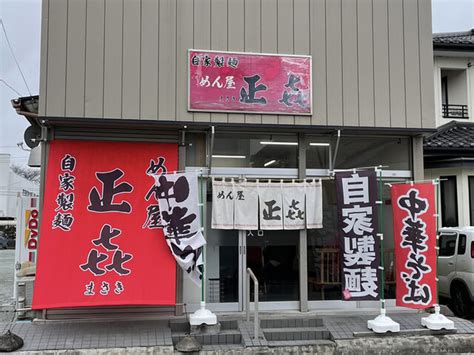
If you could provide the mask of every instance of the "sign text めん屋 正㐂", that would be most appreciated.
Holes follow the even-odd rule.
[[[272,54],[261,54],[192,50],[188,50],[189,81],[188,110],[195,111],[240,112],[285,114],[298,115],[308,115],[312,113],[311,56]]]

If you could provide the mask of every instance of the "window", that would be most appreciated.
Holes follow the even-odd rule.
[[[442,90],[442,103],[443,105],[447,105],[449,104],[448,95],[448,84],[447,77],[445,76],[443,76],[441,80]]]
[[[308,276],[308,299],[311,301],[326,300],[342,300],[341,259],[341,241],[338,236],[337,221],[337,204],[335,184],[335,180],[323,180],[322,190],[323,194],[323,229],[307,229],[307,254]],[[395,268],[394,247],[393,228],[392,207],[390,186],[383,184],[383,222],[384,244],[385,286],[385,295],[386,299],[395,298],[395,279],[396,273]],[[396,180],[384,180],[384,182],[396,182]]]
[[[329,169],[332,151],[334,151],[334,143],[331,144],[329,136],[307,136],[306,139],[307,143],[306,152],[306,164],[308,169]]]
[[[455,248],[457,235],[455,234],[442,234],[440,235],[439,244],[439,256],[450,257],[448,256],[453,256],[455,253]]]
[[[348,169],[356,167],[375,166],[381,165],[386,166],[387,170],[411,170],[410,141],[408,138],[400,137],[371,137],[349,136],[342,136],[340,142],[335,164],[335,169]],[[308,168],[312,167],[308,163]]]
[[[215,135],[212,156],[212,167],[240,167],[263,168],[297,168],[298,164],[298,140],[296,135],[271,135],[267,134],[253,135],[234,132],[236,133],[221,133]]]
[[[456,176],[442,176],[441,179],[441,203],[442,225],[444,227],[453,227],[458,226],[458,216],[457,195]]]
[[[474,226],[474,176],[470,176],[468,177],[469,193],[469,201],[470,219],[470,225],[473,226]]]
[[[458,249],[457,254],[460,255],[464,255],[466,251],[466,235],[462,234],[459,235]]]
[[[345,169],[357,167],[372,166],[376,166],[380,165],[387,166],[387,170],[411,170],[410,140],[405,137],[345,136],[341,136],[337,153],[335,164],[335,169]],[[307,169],[329,169],[329,161],[334,153],[337,139],[332,136],[314,135],[308,135],[306,138],[307,143],[306,160]]]

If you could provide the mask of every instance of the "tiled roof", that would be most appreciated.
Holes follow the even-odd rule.
[[[438,128],[438,131],[425,139],[424,146],[425,150],[437,150],[441,149],[452,150],[470,150],[474,151],[474,123],[468,123],[452,121]]]
[[[469,48],[474,47],[474,29],[465,32],[461,32],[441,33],[433,34],[433,43],[434,47],[458,47],[458,48],[462,47]]]

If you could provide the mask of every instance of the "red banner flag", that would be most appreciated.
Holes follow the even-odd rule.
[[[41,245],[39,250],[37,271],[32,308],[37,309],[84,306],[125,305],[175,305],[175,285],[176,265],[167,245],[162,231],[158,203],[155,198],[155,175],[177,170],[178,149],[176,144],[68,141],[54,141],[50,143],[41,226]]]
[[[436,230],[435,186],[431,183],[421,184],[397,184],[392,186],[391,191],[393,210],[394,237],[397,281],[396,279],[396,305],[412,308],[423,309],[430,307],[436,303]]]

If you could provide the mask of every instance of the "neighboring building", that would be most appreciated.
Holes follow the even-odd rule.
[[[458,120],[464,122],[474,122],[474,80],[474,29],[464,32],[434,34],[433,39],[434,61],[434,76],[435,92],[436,124],[438,127],[453,120]]]
[[[341,300],[342,290],[338,271],[332,270],[332,280],[321,280],[322,268],[329,268],[321,260],[322,255],[332,250],[332,259],[339,263],[340,248],[336,228],[335,182],[330,179],[334,170],[384,165],[383,177],[386,182],[424,179],[423,136],[436,128],[433,88],[433,63],[430,0],[394,1],[356,1],[311,0],[301,1],[207,0],[114,1],[94,0],[71,2],[43,0],[39,119],[34,123],[43,128],[44,153],[52,140],[93,140],[179,143],[179,170],[201,167],[212,176],[269,179],[323,178],[324,229],[267,231],[260,237],[249,236],[245,231],[211,229],[209,220],[206,226],[206,261],[207,303],[212,310],[240,311],[244,306],[244,283],[246,266],[251,266],[263,284],[268,281],[263,270],[264,264],[275,259],[281,270],[272,276],[273,287],[261,289],[261,309],[354,309],[376,304]],[[204,50],[312,55],[312,115],[293,115],[223,112],[188,112],[188,50],[192,48]],[[386,263],[388,296],[393,298],[393,239],[389,188],[384,185]],[[176,303],[186,303],[189,311],[198,308],[201,292],[178,270]],[[212,215],[211,190],[207,189],[207,216]],[[42,157],[42,167],[47,168],[45,152]]]
[[[425,156],[425,174],[427,178],[441,178],[440,201],[441,225],[445,227],[474,225],[474,96],[474,29],[466,32],[433,34],[434,63],[434,74],[437,132],[426,138],[424,146]]]
[[[9,154],[0,154],[0,218],[16,218],[17,214],[17,196],[36,196],[39,192],[39,184],[28,180],[14,173],[10,167],[12,163],[11,158]]]

